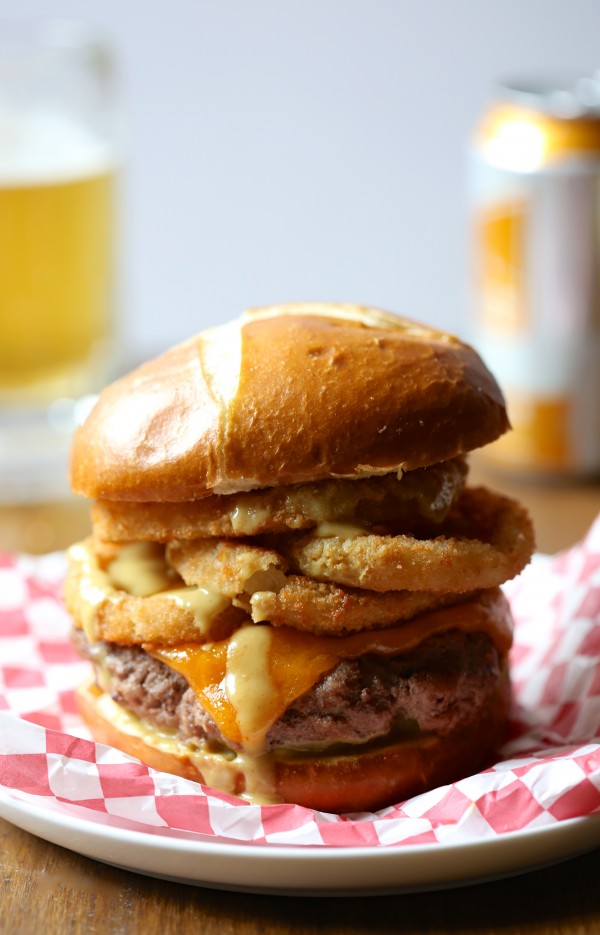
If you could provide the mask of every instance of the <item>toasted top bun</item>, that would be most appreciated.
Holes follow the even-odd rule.
[[[89,497],[116,500],[179,502],[216,494],[338,477],[353,477],[424,467],[456,456],[493,441],[509,427],[503,397],[495,381],[473,349],[452,336],[378,310],[354,305],[302,303],[250,310],[231,323],[207,330],[170,350],[108,387],[74,439],[70,477],[75,491]]]

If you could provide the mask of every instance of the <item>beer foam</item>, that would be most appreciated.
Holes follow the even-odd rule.
[[[63,115],[47,111],[41,111],[18,114],[0,108],[0,186],[11,187],[62,183],[81,179],[107,172],[114,168],[114,152],[111,146],[101,140],[84,126]]]

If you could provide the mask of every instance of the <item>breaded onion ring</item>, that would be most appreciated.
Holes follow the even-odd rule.
[[[250,599],[250,612],[254,622],[268,621],[272,626],[286,626],[319,634],[344,635],[358,631],[385,628],[410,620],[420,614],[438,609],[470,598],[474,592],[458,596],[452,593],[417,591],[393,591],[382,593],[338,586],[331,583],[314,581],[304,576],[290,575],[284,587],[277,592],[266,591],[254,593]]]
[[[320,634],[342,635],[360,630],[391,626],[418,614],[457,602],[456,594],[402,591],[382,594],[313,581],[303,576],[284,576],[280,569],[288,564],[277,553],[249,545],[210,540],[170,547],[173,562],[183,574],[172,581],[174,590],[144,596],[134,595],[116,586],[105,569],[126,547],[106,543],[105,555],[99,560],[88,540],[72,548],[65,589],[65,601],[78,626],[97,639],[133,646],[140,642],[170,645],[183,641],[224,638],[243,622],[249,622],[248,612],[255,623],[268,621],[275,626],[287,626]],[[228,600],[210,621],[209,632],[202,632],[192,609],[184,602],[182,590],[186,585],[190,588],[219,588]]]
[[[206,587],[208,583],[220,593],[232,599],[244,594],[251,595],[254,591],[276,589],[285,584],[285,572],[289,567],[289,561],[276,551],[253,544],[212,538],[214,539],[201,539],[188,543],[172,543],[166,546],[166,558],[169,565],[174,568],[187,584]]]
[[[426,590],[462,593],[470,589],[495,587],[518,573],[528,561],[534,548],[534,536],[531,522],[525,509],[515,501],[482,488],[465,489],[436,538],[422,539],[407,535],[388,536],[366,535],[349,538],[305,536],[293,539],[289,537],[277,545],[292,561],[294,569],[313,578],[376,591],[405,590]]]
[[[248,611],[255,623],[268,621],[274,626],[287,626],[320,634],[341,635],[359,630],[387,627],[411,618],[418,614],[457,602],[456,594],[424,592],[398,591],[383,594],[314,581],[302,575],[285,575],[289,563],[275,551],[251,544],[219,540],[197,540],[190,543],[177,543],[167,547],[167,560],[188,585],[213,586],[230,597],[235,605]]]
[[[432,467],[405,472],[399,480],[396,473],[354,480],[338,479],[309,484],[275,487],[179,503],[146,503],[99,500],[93,507],[92,514],[95,533],[100,539],[115,542],[149,540],[162,542],[220,536],[231,538],[312,528],[322,522],[354,521],[370,526],[389,522],[406,524],[425,520],[437,522],[443,520],[463,488],[467,471],[464,459],[458,458]]]
[[[93,552],[90,539],[69,549],[69,562],[64,591],[66,606],[77,627],[83,629],[91,641],[104,640],[125,645],[138,645],[143,642],[170,645],[185,641],[221,640],[227,637],[238,627],[249,620],[244,611],[233,606],[227,601],[213,603],[213,613],[198,615],[195,588],[187,588],[182,580],[173,583],[173,589],[146,596],[134,595],[114,586],[108,574],[102,569]]]

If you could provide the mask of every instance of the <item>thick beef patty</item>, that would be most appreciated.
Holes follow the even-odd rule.
[[[368,654],[356,660],[344,660],[292,704],[272,726],[267,735],[267,749],[325,747],[341,744],[363,743],[383,737],[395,737],[423,732],[445,735],[476,720],[493,699],[498,689],[500,669],[498,653],[491,639],[484,633],[465,634],[457,629],[430,638],[408,653],[392,656]],[[197,699],[184,677],[141,649],[106,643],[89,644],[81,630],[76,630],[74,640],[79,653],[94,663],[100,685],[117,702],[136,715],[161,727],[175,730],[183,740],[213,740],[225,743],[215,723]]]

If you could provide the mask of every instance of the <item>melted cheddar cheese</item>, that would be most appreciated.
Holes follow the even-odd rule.
[[[423,615],[396,627],[357,633],[342,637],[321,636],[285,627],[252,624],[241,628],[226,640],[201,644],[188,643],[166,648],[146,646],[146,650],[185,677],[201,704],[209,713],[226,739],[250,753],[257,754],[264,750],[267,731],[290,705],[344,659],[353,659],[368,653],[391,655],[409,651],[431,636],[454,629],[468,633],[486,632],[504,656],[510,647],[512,639],[512,623],[507,602],[499,590],[492,590],[480,601],[456,605]]]

